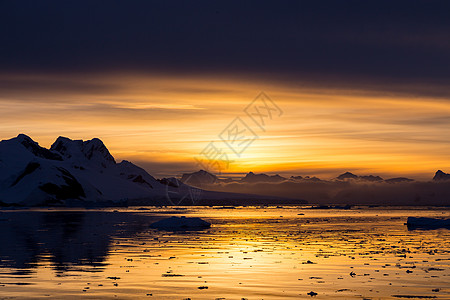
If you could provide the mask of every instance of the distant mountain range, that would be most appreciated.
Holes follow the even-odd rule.
[[[298,176],[285,177],[278,175],[268,175],[263,173],[257,174],[250,172],[240,179],[231,179],[233,178],[220,179],[215,175],[204,170],[200,170],[192,173],[184,173],[181,177],[181,181],[195,186],[200,185],[205,185],[221,183],[277,183],[288,181],[327,181],[316,177],[304,176],[296,175]],[[374,175],[361,175],[363,176],[356,175],[350,172],[346,172],[333,179],[336,181],[344,181],[375,182],[397,183],[404,182],[411,182],[415,180],[404,177],[399,177],[384,179],[382,177]],[[437,181],[450,180],[450,174],[447,174],[439,170],[432,180]]]
[[[156,179],[141,168],[128,161],[117,163],[101,140],[96,138],[87,141],[73,140],[60,136],[49,149],[44,148],[23,133],[13,139],[0,141],[0,206],[21,205],[29,206],[36,205],[67,205],[71,206],[100,205],[106,206],[115,205],[209,205],[287,203],[307,203],[300,199],[287,199],[278,197],[207,191],[187,185],[175,178]]]
[[[250,172],[241,178],[220,178],[204,170],[183,174],[180,180],[186,184],[213,191],[223,191],[239,193],[256,193],[267,196],[300,197],[311,203],[317,204],[386,205],[450,205],[450,175],[438,170],[433,179],[428,181],[417,181],[404,177],[398,177],[386,179],[376,175],[357,175],[347,171],[333,179],[325,180],[312,176],[292,176],[288,178],[279,175],[257,174]]]

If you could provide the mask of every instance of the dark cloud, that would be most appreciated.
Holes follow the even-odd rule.
[[[76,94],[91,94],[101,95],[107,93],[118,93],[122,88],[112,82],[108,83],[102,83],[97,81],[91,80],[90,81],[70,78],[66,76],[51,79],[43,77],[35,76],[22,77],[8,76],[3,73],[0,77],[0,92],[3,97],[15,97],[19,96],[22,100],[36,98],[42,95],[46,97],[52,96],[60,99],[61,95]]]
[[[448,16],[450,1],[269,1],[248,2],[228,1],[163,1],[159,2],[141,1],[124,2],[114,1],[31,1],[1,1],[0,6],[0,32],[2,39],[0,50],[0,68],[4,71],[70,72],[135,70],[140,72],[217,73],[224,72],[257,74],[274,78],[311,79],[322,81],[365,79],[382,83],[381,88],[395,84],[413,82],[437,83],[448,86],[450,75],[450,20]]]

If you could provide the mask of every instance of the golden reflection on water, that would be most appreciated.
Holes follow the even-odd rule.
[[[86,211],[53,211],[3,212],[1,239],[8,242],[1,245],[0,292],[1,297],[35,298],[57,298],[66,297],[132,299],[142,298],[157,299],[242,299],[310,298],[309,291],[317,293],[316,299],[338,298],[343,299],[402,299],[394,296],[424,296],[450,300],[450,231],[445,229],[408,231],[404,224],[407,216],[435,216],[450,217],[450,211],[398,209],[317,210],[296,208],[263,208],[214,209],[210,208],[189,208],[185,210],[159,209],[139,210],[135,209]],[[214,224],[209,230],[190,232],[168,232],[149,229],[148,225],[157,220],[174,214],[200,217]]]

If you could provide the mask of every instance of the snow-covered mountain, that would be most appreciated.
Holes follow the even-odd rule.
[[[60,136],[49,149],[44,148],[23,133],[14,139],[0,141],[0,201],[4,204],[39,205],[46,204],[62,204],[82,202],[103,203],[112,202],[117,203],[126,202],[130,200],[140,200],[149,204],[157,204],[165,202],[168,187],[158,181],[144,170],[128,161],[117,163],[101,140],[95,138],[87,141],[73,140]]]

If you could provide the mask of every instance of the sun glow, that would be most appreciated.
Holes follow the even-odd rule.
[[[263,172],[281,172],[293,174],[319,174],[334,175],[342,170],[357,170],[396,175],[429,176],[435,169],[449,168],[448,151],[450,132],[449,120],[450,104],[439,99],[412,99],[406,96],[343,90],[316,89],[276,83],[265,80],[259,81],[228,77],[183,77],[147,75],[117,75],[61,78],[57,76],[9,77],[17,82],[16,86],[33,83],[29,89],[11,88],[1,93],[0,106],[2,112],[1,136],[8,138],[17,135],[18,131],[26,133],[43,145],[48,147],[60,134],[76,139],[101,138],[116,158],[137,161],[146,164],[149,172],[164,175],[175,175],[174,164],[181,164],[183,171],[198,170],[195,159],[210,141],[220,142],[219,134],[237,117],[241,117],[259,136],[240,156],[230,157],[231,164],[222,172],[235,173],[252,171]],[[244,114],[244,109],[261,90],[265,91],[284,112],[281,117],[272,119],[262,131]],[[233,156],[233,152],[222,143],[221,147]],[[40,83],[48,89],[38,88]]]

